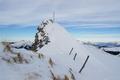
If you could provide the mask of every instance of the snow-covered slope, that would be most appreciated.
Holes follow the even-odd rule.
[[[27,41],[23,40],[21,41],[15,42],[11,44],[11,47],[18,48],[18,49],[21,48],[29,49],[32,45],[32,42],[31,41]]]
[[[77,42],[62,26],[56,23],[53,23],[48,20],[47,19],[47,23],[44,27],[44,31],[47,35],[49,38],[50,43],[46,44],[41,48],[38,47],[36,52],[30,50],[22,49],[24,48],[18,49],[17,49],[13,47],[8,43],[1,43],[0,46],[0,65],[1,63],[0,70],[0,80],[120,80],[119,73],[120,75],[119,67],[120,69],[120,58],[108,54],[104,54],[105,52],[101,50],[89,45],[79,44]],[[89,58],[86,64],[81,73],[79,73],[79,72],[87,57],[88,55],[89,57]],[[36,33],[39,34],[39,33],[40,32]],[[70,52],[71,50],[71,54]],[[76,58],[75,56],[76,54]]]

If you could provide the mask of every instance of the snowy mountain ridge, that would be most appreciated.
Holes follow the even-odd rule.
[[[114,55],[118,55],[119,57],[120,51],[120,42],[97,42],[93,43],[89,42],[84,42],[85,45],[89,45],[94,46],[110,54]]]
[[[62,26],[49,20],[45,20],[47,21],[43,21],[42,25],[40,25],[37,33],[36,32],[37,36],[33,44],[36,44],[31,46],[35,49],[29,50],[22,48],[17,49],[17,48],[10,46],[18,46],[16,42],[16,44],[2,43],[0,43],[0,65],[1,63],[0,70],[0,80],[119,80],[120,78],[119,76],[120,72],[118,71],[120,67],[119,61],[120,63],[120,58],[106,54],[105,52],[98,49],[94,47],[89,45],[79,44],[77,42]],[[86,63],[84,67],[80,73],[80,71],[83,66],[86,61]],[[47,23],[44,27],[43,23]],[[47,36],[47,40],[46,41],[46,36]],[[47,45],[46,42],[47,41],[48,41]],[[44,28],[41,30],[39,29]],[[42,30],[42,34],[41,32]],[[42,48],[41,46],[42,44]],[[89,59],[88,57],[89,55]]]

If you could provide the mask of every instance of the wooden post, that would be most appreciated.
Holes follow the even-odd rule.
[[[69,53],[69,55],[72,53],[73,49],[73,47]]]
[[[77,54],[76,52],[73,59],[75,61]]]
[[[80,73],[81,73],[87,62],[89,58],[89,55],[88,55],[82,67],[79,72]]]

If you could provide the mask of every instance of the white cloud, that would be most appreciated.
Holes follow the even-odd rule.
[[[120,26],[120,24],[116,23],[118,24],[113,23],[115,24],[107,23],[93,23],[95,22],[91,23],[86,23],[88,22],[84,23],[79,23],[67,24],[67,23],[63,25],[67,28],[73,28],[77,29],[86,28],[119,28]]]
[[[100,21],[104,22],[99,24],[104,24],[105,22],[120,22],[120,4],[119,6],[120,1],[118,0],[0,0],[0,24],[28,24],[39,24],[39,22],[43,19],[47,17],[51,17],[52,15],[53,10],[57,11],[56,12],[56,17],[57,21],[61,22],[79,22],[77,21],[92,22],[89,24],[93,24],[96,22],[102,22]],[[83,25],[87,23],[82,24]],[[74,24],[77,25],[76,23]],[[106,23],[108,24],[110,23]],[[116,24],[118,23],[114,23]],[[110,25],[112,25],[111,23]]]
[[[92,38],[78,38],[77,40],[85,42],[90,42],[88,41],[93,42],[117,42],[118,41],[119,43],[120,39],[118,38],[110,38],[112,37],[106,38],[94,38],[90,37]]]

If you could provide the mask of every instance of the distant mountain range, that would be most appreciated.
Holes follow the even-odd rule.
[[[90,42],[84,42],[84,44],[89,45],[95,46],[96,47],[104,51],[113,55],[117,55],[120,54],[120,42],[94,42],[96,43]]]

